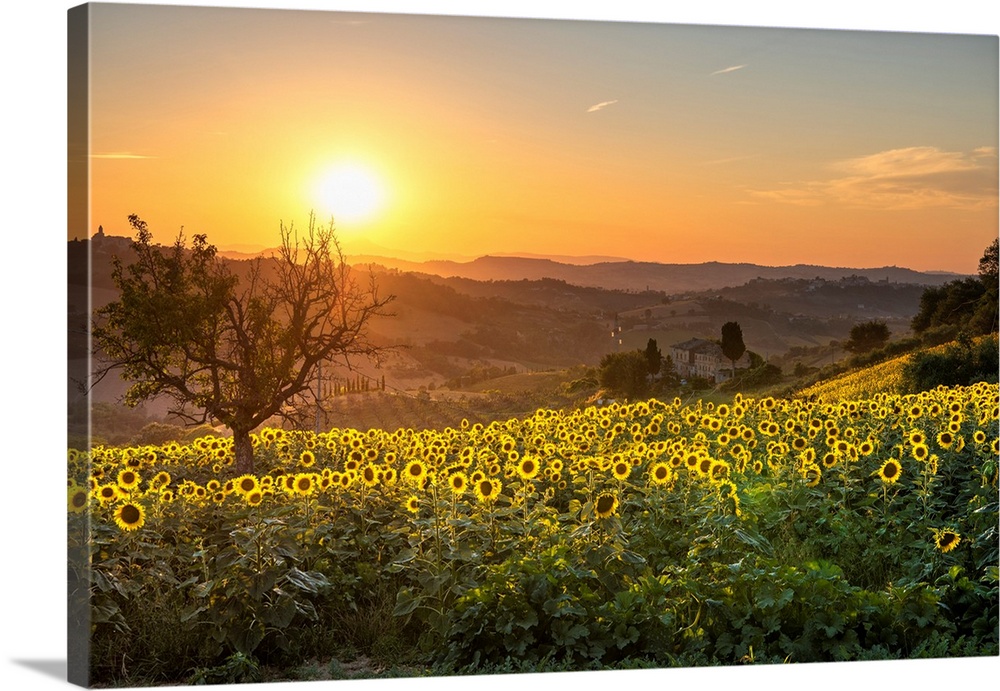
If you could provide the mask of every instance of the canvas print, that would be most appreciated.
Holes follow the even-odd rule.
[[[68,429],[68,678],[82,687],[120,687],[814,663],[998,656],[998,39],[994,36],[90,3],[69,10]]]

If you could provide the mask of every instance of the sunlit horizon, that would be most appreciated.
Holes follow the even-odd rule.
[[[459,259],[502,254],[614,257],[668,263],[717,262],[870,268],[886,266],[970,274],[997,231],[997,37],[815,30],[219,8],[98,4],[92,7],[90,227],[69,229],[70,238],[91,236],[100,225],[110,235],[128,235],[128,214],[144,218],[158,242],[171,242],[178,232],[203,233],[218,247],[274,247],[282,224],[333,219],[347,251],[367,255],[370,248]]]

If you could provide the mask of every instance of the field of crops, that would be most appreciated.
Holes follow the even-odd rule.
[[[89,530],[89,539],[69,546],[89,568],[93,682],[118,685],[166,681],[248,681],[259,678],[259,665],[279,668],[352,650],[389,663],[422,664],[438,673],[483,672],[517,659],[525,669],[695,665],[986,655],[998,654],[997,385],[981,384],[906,396],[883,394],[831,403],[800,399],[736,398],[729,404],[648,401],[572,411],[539,410],[528,418],[428,431],[335,429],[321,434],[268,428],[255,435],[256,473],[236,475],[230,439],[208,437],[183,446],[93,449],[89,455],[71,451],[68,495],[70,536]]]
[[[875,365],[846,373],[830,379],[822,381],[801,391],[800,396],[827,401],[848,400],[857,400],[882,394],[896,394],[905,390],[903,371],[906,364],[910,359],[910,354],[905,354]]]

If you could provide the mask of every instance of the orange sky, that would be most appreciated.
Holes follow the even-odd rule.
[[[998,48],[996,36],[976,36],[685,26],[613,22],[501,19],[99,4],[91,7],[91,227],[69,229],[69,237],[91,235],[100,223],[108,234],[128,235],[127,215],[135,212],[148,222],[157,241],[170,242],[182,226],[186,234],[205,233],[216,246],[274,246],[281,221],[304,225],[311,210],[323,213],[315,182],[332,166],[348,160],[365,167],[382,182],[384,206],[367,221],[337,220],[347,253],[383,248],[441,256],[472,257],[489,253],[600,255],[666,262],[714,261],[870,267],[892,265],[973,273],[983,250],[997,234]]]

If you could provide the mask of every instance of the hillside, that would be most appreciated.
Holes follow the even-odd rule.
[[[853,276],[861,276],[873,282],[882,281],[923,285],[939,285],[957,277],[953,274],[920,272],[898,267],[860,268],[844,268],[801,265],[771,267],[752,264],[737,264],[713,262],[697,264],[675,264],[627,261],[603,262],[586,265],[573,265],[540,258],[486,256],[467,262],[443,261],[411,262],[382,257],[359,257],[352,260],[358,263],[368,263],[394,270],[486,281],[537,280],[546,278],[560,280],[573,285],[625,291],[660,291],[668,293],[711,290],[742,285],[754,279],[778,280],[783,279],[819,279],[834,281]]]
[[[397,346],[380,369],[363,362],[352,363],[352,370],[326,366],[323,373],[326,388],[360,375],[385,384],[386,391],[408,392],[445,387],[472,392],[495,389],[482,373],[519,374],[597,365],[603,355],[619,349],[644,348],[651,337],[663,348],[693,337],[715,339],[725,321],[740,321],[748,348],[770,360],[797,351],[815,352],[817,364],[842,356],[832,344],[845,339],[854,323],[873,318],[885,319],[896,336],[906,332],[926,282],[943,280],[941,276],[896,269],[869,279],[864,270],[815,267],[770,268],[747,265],[704,264],[682,267],[617,261],[576,267],[545,259],[485,258],[467,266],[502,268],[552,276],[508,280],[447,277],[375,266],[354,268],[372,271],[382,293],[397,296],[391,306],[394,316],[375,319],[370,330],[379,344]],[[91,296],[94,308],[116,298],[111,273],[113,256],[129,261],[128,240],[108,236],[95,241],[70,242],[70,266],[78,270],[92,248]],[[685,288],[674,293],[655,288],[627,289],[575,283],[557,276],[561,274],[577,280],[598,280],[601,275],[635,275],[625,283],[638,282],[643,275],[670,275],[670,284]],[[71,305],[70,357],[85,356],[84,333],[87,321],[84,305]],[[114,401],[124,392],[125,384],[109,378],[95,390],[96,401]],[[752,277],[738,285],[718,286],[759,271],[783,278]],[[234,273],[245,274],[251,263],[228,259]],[[80,271],[70,275],[71,286],[87,280]],[[890,276],[913,279],[914,283],[895,282]],[[164,412],[154,404],[150,411],[156,416]],[[807,274],[805,278],[783,275],[790,272]],[[715,286],[709,290],[694,289],[706,285]],[[797,362],[787,362],[789,372]]]
[[[960,340],[929,347],[923,347],[872,365],[859,367],[821,380],[798,391],[797,396],[819,401],[834,402],[876,397],[883,394],[907,394],[932,388],[938,385],[967,385],[982,381],[993,383],[997,382],[997,338],[996,333],[964,341]],[[908,366],[915,362],[920,364],[915,370],[918,374],[907,375]]]

